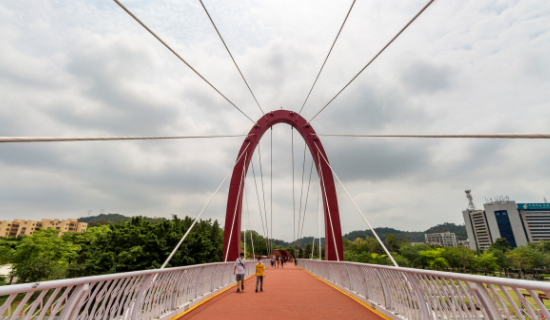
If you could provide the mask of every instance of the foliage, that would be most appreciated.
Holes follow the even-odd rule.
[[[420,256],[424,257],[425,260],[430,267],[431,268],[435,270],[442,270],[448,267],[449,267],[449,265],[442,255],[443,255],[444,249],[442,248],[434,248],[436,249],[419,251]]]
[[[506,238],[498,238],[490,247],[490,249],[495,250],[501,251],[501,252],[505,253],[511,250],[512,250],[512,248],[509,244]]]
[[[467,233],[464,225],[457,225],[453,223],[443,223],[430,228],[425,231],[412,232],[399,230],[391,228],[374,228],[374,229],[383,242],[388,234],[395,235],[399,239],[405,239],[411,242],[424,242],[425,239],[424,234],[443,232],[448,231],[455,234],[459,240],[467,240]],[[371,230],[363,230],[361,231],[353,231],[343,236],[344,239],[352,241],[357,238],[374,237],[374,235]]]

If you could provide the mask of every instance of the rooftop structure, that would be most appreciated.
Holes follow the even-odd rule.
[[[425,240],[426,244],[439,245],[443,247],[456,247],[458,244],[458,242],[455,234],[448,231],[447,232],[443,232],[431,234],[425,234]]]

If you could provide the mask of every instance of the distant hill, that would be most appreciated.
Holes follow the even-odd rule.
[[[129,217],[116,213],[110,213],[108,214],[102,214],[95,216],[83,217],[78,219],[79,222],[84,222],[88,223],[104,221],[113,223],[120,222],[131,219]]]
[[[386,235],[389,234],[393,234],[397,236],[397,238],[406,238],[410,242],[424,242],[425,239],[424,234],[429,233],[435,233],[449,231],[456,234],[458,240],[467,240],[467,235],[465,225],[457,225],[453,223],[443,223],[430,228],[425,231],[403,231],[392,228],[383,227],[379,228],[375,228],[376,233],[378,234],[382,241],[385,241]],[[374,237],[374,236],[371,230],[363,230],[361,231],[353,231],[343,236],[344,239],[352,241],[358,238],[364,238],[367,236]]]
[[[78,219],[79,222],[84,222],[88,223],[88,227],[92,227],[104,225],[109,224],[113,224],[124,223],[132,218],[116,213],[109,213],[107,214],[101,214],[96,216],[84,217]],[[168,219],[161,217],[141,217],[145,220],[153,224],[159,223]]]

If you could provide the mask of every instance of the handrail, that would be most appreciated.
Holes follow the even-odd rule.
[[[13,285],[0,287],[0,296],[8,296],[0,306],[0,319],[28,319],[39,320],[49,316],[59,316],[59,320],[74,319],[84,320],[89,319],[115,319],[119,320],[142,319],[171,319],[207,297],[227,287],[235,282],[233,273],[234,262],[220,262],[172,268],[149,270],[58,280]],[[254,275],[256,260],[245,261],[245,276]]]
[[[509,279],[426,270],[350,262],[304,260],[298,260],[301,267],[319,277],[339,287],[359,299],[364,301],[373,309],[394,320],[465,320],[488,320],[507,319],[530,320],[550,318],[550,313],[539,295],[535,294],[535,290],[543,292],[550,297],[550,283],[524,280]],[[519,290],[526,290],[533,301],[528,300]],[[497,291],[501,291],[502,297]],[[515,301],[512,295],[516,295]]]

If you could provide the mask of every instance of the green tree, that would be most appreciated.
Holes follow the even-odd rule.
[[[445,259],[443,257],[444,249],[442,248],[434,248],[436,249],[421,251],[419,253],[420,255],[425,258],[426,261],[431,268],[435,270],[442,270],[449,267],[449,265]]]
[[[498,238],[490,247],[490,249],[501,251],[503,253],[505,253],[511,250],[512,250],[512,248],[509,244],[506,238]]]
[[[506,253],[511,264],[519,270],[520,276],[524,280],[524,274],[526,269],[530,269],[533,265],[533,261],[532,252],[528,247],[520,246]]]
[[[49,229],[34,232],[33,237],[24,237],[12,256],[12,266],[14,275],[17,276],[21,283],[63,278],[67,267],[69,263],[69,258],[79,248],[72,243],[65,241],[58,236],[58,231]]]
[[[431,250],[431,247],[425,244],[412,245],[408,244],[403,246],[399,249],[399,253],[409,261],[410,261],[411,267],[418,268],[422,268],[427,265],[425,258],[419,254],[420,251]]]
[[[487,275],[487,272],[492,272],[499,268],[497,263],[498,259],[498,258],[494,256],[494,254],[490,252],[487,251],[482,254],[478,259],[478,266],[484,270],[484,275]]]

